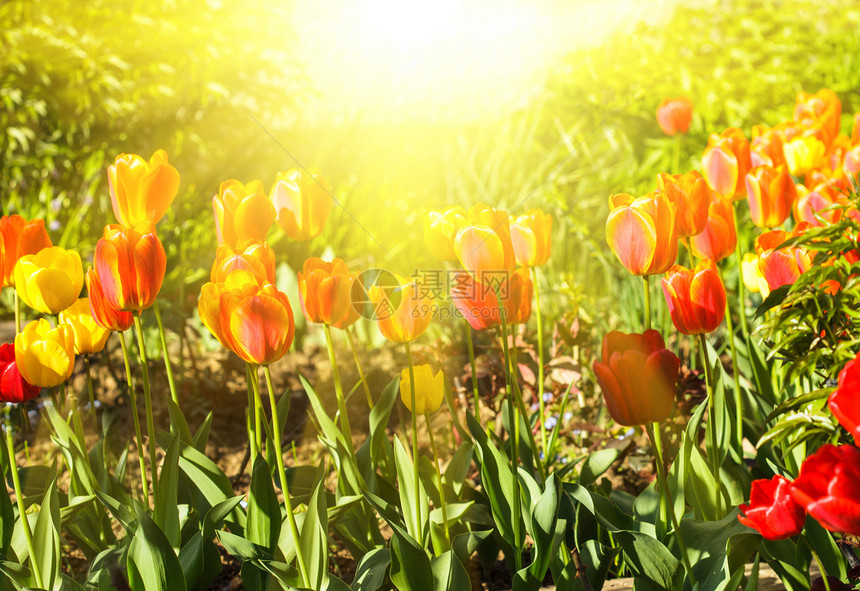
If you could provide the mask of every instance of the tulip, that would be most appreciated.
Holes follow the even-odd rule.
[[[339,320],[330,324],[335,328],[346,330],[356,322],[361,316],[359,312],[359,307],[353,303],[352,296],[350,298],[350,304],[347,308],[347,313]],[[356,276],[351,274],[350,277],[350,284],[352,286],[350,293],[353,294],[352,289],[354,289],[355,283],[357,281]]]
[[[830,410],[844,428],[855,437],[855,441],[860,442],[860,353],[847,363],[838,376],[838,386],[831,394],[828,400]]]
[[[841,115],[841,104],[835,93],[829,89],[823,89],[813,95],[801,92],[797,95],[794,116],[794,120],[808,125],[811,123],[820,124],[831,140],[838,135]]]
[[[454,245],[454,241],[461,227],[467,225],[467,213],[461,206],[454,206],[441,211],[430,210],[424,220],[423,227],[425,244],[433,256],[440,260],[447,261],[457,261],[457,256]]]
[[[415,414],[433,413],[440,408],[444,395],[444,375],[441,370],[434,374],[429,364],[416,365],[413,369],[415,381],[415,408],[412,407],[410,373],[408,368],[402,370],[401,375],[400,388],[401,398],[405,406]]]
[[[727,199],[740,200],[745,196],[745,176],[751,166],[751,160],[749,143],[740,129],[734,128],[728,128],[721,135],[713,134],[709,137],[708,146],[704,152],[702,158],[703,175],[710,187],[720,196]]]
[[[54,329],[45,318],[30,322],[15,338],[15,358],[18,369],[25,380],[35,386],[46,388],[57,386],[69,379],[74,367],[74,335],[70,326],[61,324]]]
[[[277,216],[277,223],[293,241],[306,241],[317,236],[321,233],[331,211],[332,199],[327,181],[320,174],[294,169],[288,172],[277,174],[275,183],[269,196]]]
[[[118,222],[123,226],[149,230],[150,225],[154,226],[164,215],[177,195],[180,179],[178,171],[168,163],[167,153],[163,150],[157,150],[147,163],[142,157],[135,154],[120,154],[108,168],[109,188],[113,210]]]
[[[383,288],[375,285],[370,288],[369,293],[370,298],[373,303],[379,328],[384,337],[393,342],[400,343],[409,343],[425,332],[431,322],[434,308],[432,295],[428,291],[418,280],[399,280],[399,286]]]
[[[707,334],[714,331],[721,323],[725,315],[726,296],[724,287],[714,262],[705,258],[692,271],[680,265],[673,266],[662,280],[663,291],[673,323],[681,333],[689,335]]]
[[[64,249],[60,247],[46,247],[35,254],[22,256],[14,270],[14,284],[19,297],[32,308],[46,314],[56,314],[73,304],[80,294],[84,281],[82,263],[79,255],[76,251]]]
[[[38,253],[39,251],[52,245],[44,226],[44,221],[40,219],[28,221],[18,215],[14,215],[0,217],[0,287],[14,286],[14,268],[19,259],[24,256]]]
[[[762,129],[758,126],[754,126],[753,131],[753,138],[750,143],[751,167],[755,167],[764,165],[768,166],[775,167],[785,164],[783,145],[784,132],[780,129]]]
[[[746,288],[753,293],[760,293],[764,299],[769,295],[770,289],[759,265],[759,258],[756,254],[750,253],[746,253],[743,257],[741,265],[742,273],[742,279]]]
[[[634,199],[628,195],[613,196],[610,201],[617,205],[609,214],[606,224],[606,239],[612,251],[627,270],[635,275],[651,275],[664,273],[674,263],[677,257],[678,239],[676,231],[674,206],[662,193],[658,192],[651,195]]]
[[[454,277],[454,283],[451,289],[451,299],[461,314],[475,330],[487,330],[501,325],[501,314],[499,301],[501,297],[501,306],[505,311],[506,325],[526,323],[530,317],[533,286],[527,268],[520,267],[512,273],[497,286],[477,282],[468,272],[460,271]]]
[[[837,222],[841,216],[842,212],[839,208],[832,208],[837,202],[826,189],[822,188],[820,191],[816,190],[810,191],[798,196],[793,206],[793,216],[796,223],[805,222],[812,226],[823,226],[824,223],[833,224]]]
[[[59,322],[70,327],[73,333],[75,354],[94,354],[103,350],[110,332],[97,323],[92,313],[89,298],[85,297],[79,299],[59,315]]]
[[[702,232],[690,238],[690,246],[693,255],[699,258],[706,258],[715,262],[719,262],[734,253],[737,242],[737,236],[734,219],[733,207],[731,202],[714,195],[709,209],[707,222]]]
[[[0,402],[19,404],[33,399],[39,395],[40,388],[31,384],[24,379],[19,370],[16,361],[14,344],[5,343],[0,346]]]
[[[136,230],[115,225],[105,227],[103,238],[99,240],[96,246],[93,263],[106,303],[117,310],[131,312],[139,312],[152,306],[161,287],[166,270],[166,254],[158,237],[152,233],[143,235]]]
[[[790,494],[791,482],[782,476],[774,476],[771,480],[760,479],[752,482],[749,504],[742,504],[738,507],[743,514],[738,516],[739,521],[743,524],[758,531],[766,540],[782,540],[800,534],[804,526],[805,514],[803,507],[796,503]]]
[[[826,148],[823,142],[811,136],[803,136],[785,143],[783,147],[786,164],[791,174],[798,176],[802,176],[810,172],[823,166],[825,162],[825,158]]]
[[[856,536],[860,535],[860,498],[856,495],[860,487],[860,449],[854,446],[825,444],[817,451],[806,459],[801,466],[799,475],[791,487],[791,497],[825,528],[831,531],[845,533]]]
[[[260,285],[248,280],[247,274],[241,273],[232,273],[224,283],[207,283],[203,285],[198,303],[198,312],[203,323],[222,345],[250,364],[266,365],[282,358],[291,346],[295,329],[293,313],[288,297],[271,284]]]
[[[746,184],[747,196],[752,220],[755,225],[762,228],[771,228],[781,225],[788,217],[797,194],[794,183],[784,166],[777,168],[765,166],[753,168],[746,176]]]
[[[755,240],[755,247],[758,254],[759,268],[761,274],[767,283],[770,292],[782,286],[793,284],[802,273],[811,268],[812,256],[806,249],[795,246],[777,248],[789,239],[800,235],[808,228],[808,224],[799,224],[791,233],[780,230],[775,230],[761,234]]]
[[[510,225],[511,238],[516,260],[519,265],[526,267],[534,267],[543,265],[548,260],[551,250],[551,236],[553,217],[538,209],[533,209],[515,218]]]
[[[607,407],[612,418],[621,425],[632,426],[661,421],[669,417],[674,407],[675,399],[675,386],[680,366],[678,356],[666,349],[661,335],[656,330],[647,330],[642,334],[626,334],[615,331],[608,333],[603,339],[601,360],[593,362],[593,370],[602,390]]]
[[[300,302],[305,316],[312,322],[331,325],[346,317],[351,306],[351,288],[353,279],[345,262],[341,258],[336,258],[330,263],[316,257],[311,257],[305,261],[302,272],[298,273],[298,279]]]
[[[269,198],[265,195],[262,183],[256,180],[245,185],[236,180],[228,180],[221,183],[218,194],[212,198],[218,244],[227,244],[235,249],[244,249],[249,242],[265,242],[267,234],[275,218],[275,210]]]
[[[107,330],[122,332],[129,329],[134,323],[134,316],[132,312],[120,311],[113,307],[106,301],[101,283],[97,274],[94,269],[89,269],[86,276],[87,288],[91,314],[98,325]]]
[[[216,283],[225,281],[227,276],[231,273],[237,271],[245,272],[253,276],[258,283],[275,283],[275,253],[264,243],[249,243],[242,249],[235,249],[226,244],[220,244],[216,251],[216,258],[210,273],[210,281]]]
[[[657,109],[656,114],[658,124],[663,132],[667,135],[671,136],[677,133],[687,133],[691,122],[693,106],[692,101],[687,97],[679,97],[681,98],[667,99],[663,100]]]
[[[702,232],[708,219],[708,214],[712,193],[703,177],[696,170],[682,175],[671,175],[663,172],[658,175],[658,188],[675,206],[676,229],[679,238],[697,235]]]

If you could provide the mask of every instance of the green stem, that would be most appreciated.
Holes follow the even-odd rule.
[[[130,365],[130,358],[124,332],[118,332],[117,334],[120,339],[124,362],[129,393],[130,403],[133,419],[140,469],[143,497],[148,507],[149,504],[149,491],[147,481],[142,434],[137,406],[136,395]]]
[[[174,403],[179,406],[178,396],[175,384],[173,371],[167,346],[166,334],[164,328],[157,300],[156,298],[153,304],[153,308],[159,330],[160,338],[164,361],[171,397]]]
[[[276,462],[289,523],[295,546],[297,563],[304,587],[309,585],[308,572],[300,542],[299,534],[295,518],[288,488],[281,446],[281,433],[273,385],[269,365],[263,365],[272,413],[273,439]]]
[[[92,415],[94,422],[94,427],[97,433],[101,430],[98,421],[98,415],[95,403],[94,389],[92,379],[89,355],[84,355],[84,359],[86,372],[87,386],[89,401]]]
[[[365,392],[368,404],[371,411],[374,407],[374,404],[366,378],[362,368],[360,362],[351,328],[347,327],[345,331],[347,336],[354,360],[360,379],[362,385]]]
[[[464,324],[466,333],[466,341],[470,362],[474,401],[474,415],[476,420],[480,425],[480,400],[477,376],[477,369],[472,334],[472,329],[468,321],[464,320]]]
[[[512,385],[515,378],[512,374],[508,344],[507,326],[505,308],[500,305],[500,311],[503,352],[508,396],[510,429],[512,430],[511,461],[511,468],[514,486],[513,497],[511,501],[513,512],[513,536],[514,560],[517,572],[522,569],[521,544],[521,517],[520,492],[518,472],[519,456],[519,417],[517,412],[514,391]]]
[[[801,535],[800,538],[811,552],[813,558],[817,564],[819,568],[821,575],[826,591],[831,591],[829,580],[822,562],[818,554],[813,547],[805,535]]]
[[[135,331],[137,335],[138,344],[143,380],[147,426],[147,433],[149,445],[150,465],[150,479],[152,483],[153,495],[153,505],[155,513],[158,514],[159,508],[158,482],[157,467],[157,450],[155,438],[155,432],[147,358],[140,314],[134,315]]]
[[[69,401],[70,403],[73,429],[81,445],[82,452],[86,452],[86,445],[82,423],[79,410],[79,400],[73,399]],[[62,393],[62,399],[67,400],[65,381],[59,385],[59,388]]]
[[[658,484],[664,509],[670,518],[680,550],[682,559],[688,574],[691,584],[695,589],[696,583],[686,546],[674,508],[674,502],[665,469],[664,463],[660,428],[660,424],[656,422],[651,425],[646,425],[645,428],[653,443],[656,457],[655,461],[658,474]]]
[[[348,448],[352,449],[353,444],[349,420],[341,378],[338,367],[336,357],[330,325],[326,324],[324,326],[325,336],[335,389],[340,418],[341,430],[345,438],[345,442]]]
[[[544,357],[543,328],[540,303],[538,276],[536,267],[532,267],[532,271],[534,279],[535,307],[537,327],[538,345],[538,387],[539,415],[541,439],[541,450],[546,450],[545,408],[544,393]]]
[[[444,534],[446,543],[446,549],[450,548],[451,544],[450,534],[448,524],[448,520],[447,503],[445,497],[442,481],[441,473],[439,465],[439,458],[433,430],[430,422],[429,413],[424,414],[426,424],[428,431],[436,477],[437,485],[440,497],[440,505],[442,513]]]
[[[738,275],[738,307],[742,332],[745,340],[749,340],[749,332],[745,310],[745,291],[743,279],[742,262],[742,258],[740,246],[740,235],[737,214],[737,202],[732,203],[733,221],[737,237],[735,253],[736,257],[736,263]]]
[[[256,400],[254,396],[254,381],[252,375],[251,364],[246,363],[246,386],[248,397],[247,422],[250,464],[252,468],[255,457],[260,451],[254,414],[259,415],[257,408]]]
[[[43,581],[40,569],[36,559],[37,555],[35,551],[33,540],[26,512],[14,450],[14,442],[12,434],[11,426],[8,422],[5,427],[6,443],[10,463],[9,466],[13,480],[13,484],[20,517],[30,559],[30,563],[37,587],[43,588]]]
[[[726,323],[731,352],[734,387],[735,425],[737,450],[740,458],[743,458],[743,400],[739,380],[739,370],[732,317],[727,298],[725,313]]]
[[[719,454],[716,429],[716,409],[714,403],[714,395],[711,371],[707,350],[707,343],[705,335],[701,333],[700,338],[700,353],[704,370],[708,402],[708,420],[706,425],[709,444],[708,445],[708,455],[712,469],[712,473],[716,487],[715,491],[716,509],[718,513],[721,513],[720,470]]]
[[[417,425],[416,396],[416,392],[414,376],[414,366],[409,342],[404,342],[407,358],[410,382],[411,417],[412,439],[412,454],[414,473],[414,487],[416,502],[420,495],[419,461],[418,450]],[[416,540],[423,549],[423,539],[420,507],[416,505],[415,510]]]
[[[647,275],[644,275],[643,278],[644,285],[645,313],[645,329],[650,330],[652,326],[651,319],[650,291],[649,286],[649,280]]]
[[[264,435],[263,434],[265,422],[263,416],[262,404],[259,385],[259,376],[256,367],[249,365],[249,375],[251,380],[254,406],[254,429],[256,449],[258,452],[262,452],[263,448]],[[266,427],[266,433],[268,433],[268,428]]]
[[[509,349],[510,365],[510,374],[512,377],[512,385],[518,413],[524,417],[529,417],[523,401],[523,397],[518,378],[518,371],[517,348],[515,344]],[[546,482],[546,474],[544,466],[538,454],[536,458],[536,462],[542,485]],[[530,445],[530,449],[534,450],[538,449],[534,434],[531,428],[527,430]],[[545,452],[545,460],[548,459]],[[531,426],[529,421],[529,427]]]

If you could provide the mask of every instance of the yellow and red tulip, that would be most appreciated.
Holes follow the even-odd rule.
[[[15,267],[14,276],[15,288],[19,296],[28,306],[45,314],[57,314],[72,305],[78,298],[82,289],[84,280],[82,262],[77,251],[64,249],[60,247],[46,247],[34,254],[21,257]]]
[[[265,243],[249,243],[242,249],[235,249],[226,244],[220,244],[216,251],[216,258],[210,273],[210,281],[215,283],[225,281],[228,275],[236,271],[240,271],[248,273],[256,279],[258,283],[275,283],[275,268],[276,264],[274,251]]]
[[[134,229],[111,224],[105,228],[103,238],[97,242],[93,263],[106,302],[117,310],[129,312],[138,312],[152,306],[161,287],[166,270],[166,254],[160,241],[154,233],[142,234]]]
[[[673,323],[679,332],[689,335],[706,334],[715,331],[724,318],[726,302],[725,289],[714,262],[705,258],[691,270],[679,265],[673,266],[662,280],[662,287]]]
[[[548,259],[551,252],[551,237],[553,218],[539,209],[532,209],[524,214],[517,217],[510,222],[510,231],[516,262],[520,265],[526,267],[542,266]]]
[[[434,374],[429,364],[414,366],[413,370],[415,381],[415,409],[412,408],[412,402],[410,372],[408,368],[402,370],[401,375],[400,388],[401,398],[405,406],[412,412],[418,414],[432,413],[439,409],[444,398],[444,373],[440,370]]]
[[[463,267],[475,276],[477,281],[489,281],[492,275],[502,276],[508,271],[514,268],[516,261],[510,230],[510,218],[507,212],[490,207],[485,204],[477,204],[468,211],[468,224],[459,230],[454,242],[454,249],[458,259]]]
[[[168,163],[167,153],[163,150],[157,150],[148,162],[137,154],[120,154],[108,168],[109,187],[113,211],[120,225],[146,230],[150,224],[154,226],[164,215],[175,198],[179,188],[180,178],[178,171]]]
[[[796,223],[805,222],[813,226],[822,226],[824,222],[831,224],[836,223],[841,216],[842,212],[840,208],[829,209],[838,202],[838,196],[834,195],[831,191],[823,187],[819,190],[815,190],[804,193],[796,199],[792,209],[793,216]]]
[[[454,244],[455,239],[460,228],[468,224],[466,211],[461,206],[453,206],[441,211],[431,210],[424,219],[423,227],[425,244],[433,256],[442,261],[457,261],[457,256]]]
[[[83,297],[59,314],[59,322],[70,327],[73,333],[75,354],[94,354],[103,350],[110,332],[95,321],[92,312],[89,297]]]
[[[841,113],[841,103],[835,93],[829,89],[820,89],[815,95],[802,92],[797,95],[794,113],[794,120],[808,127],[818,124],[825,131],[828,145],[839,133]]]
[[[674,205],[659,191],[649,195],[635,199],[631,196],[622,194],[610,197],[610,201],[615,207],[609,214],[606,224],[606,239],[612,251],[627,270],[635,275],[648,275],[661,274],[674,264],[677,257],[678,241],[675,219]]]
[[[675,218],[678,237],[682,238],[696,235],[702,232],[707,221],[712,192],[701,174],[696,171],[692,171],[681,175],[671,175],[663,172],[658,175],[658,190],[664,194],[675,206]]]
[[[751,167],[753,168],[764,165],[776,167],[785,163],[783,147],[784,131],[780,129],[765,129],[759,126],[753,126],[753,138],[750,143]]]
[[[793,284],[802,273],[811,268],[813,255],[804,248],[796,246],[779,247],[789,239],[800,235],[809,228],[809,224],[801,223],[791,232],[779,230],[773,230],[759,235],[755,240],[755,248],[758,255],[759,271],[767,283],[768,289],[772,291],[784,285]]]
[[[30,322],[15,338],[15,358],[18,369],[25,380],[35,386],[46,388],[58,386],[68,380],[72,373],[75,359],[73,330],[67,325],[61,324],[54,329],[45,318]]]
[[[321,233],[331,211],[332,199],[327,181],[320,174],[294,169],[288,172],[277,173],[275,183],[269,195],[277,217],[277,223],[293,241],[308,241]]]
[[[794,182],[784,166],[776,168],[765,166],[760,166],[751,170],[746,176],[747,199],[749,203],[751,218],[755,225],[762,228],[773,228],[782,224],[789,216],[797,194]]]
[[[369,291],[370,298],[373,303],[380,332],[384,337],[393,342],[400,343],[411,342],[424,333],[429,326],[433,316],[433,299],[428,289],[420,281],[413,279],[402,279],[396,287],[383,289],[378,286],[372,286]]]
[[[52,243],[44,227],[44,221],[40,219],[29,221],[16,214],[0,217],[0,287],[14,286],[14,268],[18,260],[25,255],[35,254],[44,248],[51,247]]]
[[[667,99],[663,100],[657,109],[656,114],[658,124],[663,132],[670,136],[680,133],[687,133],[691,122],[692,117],[693,103],[688,97],[678,97],[680,98]]]
[[[707,222],[702,232],[690,238],[690,246],[692,254],[699,258],[703,258],[718,262],[732,254],[736,250],[737,236],[732,203],[718,196],[714,195],[709,209]]]
[[[758,255],[753,253],[746,253],[743,257],[741,265],[742,273],[742,280],[748,291],[755,293],[760,293],[764,299],[769,295],[770,291],[767,281],[761,271]]]
[[[265,242],[269,230],[275,219],[275,209],[264,191],[262,183],[257,179],[246,184],[232,179],[221,183],[218,194],[212,198],[218,244],[226,244],[235,249],[243,250],[249,242],[258,243]]]
[[[812,136],[801,136],[786,142],[783,146],[785,161],[789,171],[794,175],[802,176],[825,165],[826,145],[817,138]]]
[[[751,166],[750,146],[748,141],[741,130],[737,128],[728,128],[721,134],[711,134],[707,147],[702,156],[702,163],[703,175],[710,187],[719,195],[727,199],[740,200],[745,196],[745,176]]]
[[[86,279],[90,310],[95,321],[98,325],[107,330],[122,332],[129,329],[134,323],[134,316],[132,312],[118,310],[112,306],[106,301],[101,283],[98,275],[95,270],[91,268],[87,271]]]
[[[530,317],[533,287],[527,268],[519,267],[496,285],[480,283],[470,274],[464,271],[459,272],[455,275],[450,297],[460,313],[475,330],[487,330],[501,325],[501,317],[500,302],[505,311],[506,325],[526,323]]]
[[[353,278],[345,262],[341,258],[336,258],[331,262],[326,262],[316,257],[311,257],[305,261],[302,271],[298,273],[298,279],[300,302],[305,316],[312,322],[332,325],[344,319],[352,307],[350,296]]]

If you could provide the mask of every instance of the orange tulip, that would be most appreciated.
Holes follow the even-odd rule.
[[[378,286],[372,286],[369,291],[369,296],[374,305],[379,328],[384,337],[393,342],[400,343],[413,341],[426,331],[432,319],[433,311],[433,300],[432,295],[420,281],[413,280],[400,280],[400,285],[394,288],[383,289]]]
[[[454,206],[441,211],[430,210],[425,218],[423,224],[425,245],[436,258],[445,261],[456,261],[457,257],[454,245],[454,241],[460,228],[467,224],[467,213],[461,206]]]
[[[202,287],[198,305],[198,312],[203,323],[222,345],[250,364],[266,365],[282,358],[291,346],[295,328],[293,314],[288,297],[271,284],[260,285],[248,279],[247,273],[232,273],[224,283],[207,283]]]
[[[116,225],[110,225],[105,228],[103,238],[98,241],[94,256],[93,265],[103,292],[105,301],[116,310],[131,312],[139,312],[152,306],[163,282],[166,269],[166,254],[158,237],[152,233],[143,235],[136,230]]]
[[[163,216],[175,198],[178,191],[180,180],[178,171],[168,163],[167,153],[163,150],[157,150],[147,162],[137,154],[120,154],[108,168],[109,187],[114,214],[121,225],[136,228],[142,231],[150,224],[155,225]]]
[[[501,325],[500,300],[505,312],[506,325],[526,323],[530,317],[533,286],[527,268],[521,267],[514,271],[497,286],[478,282],[468,272],[460,271],[455,276],[451,291],[451,299],[461,314],[475,330],[487,330]]]
[[[690,245],[692,253],[696,257],[709,259],[715,262],[719,262],[729,256],[735,251],[737,243],[737,236],[732,203],[714,194],[709,210],[707,222],[704,229],[701,233],[690,238]]]
[[[663,291],[673,323],[679,332],[689,335],[705,334],[715,331],[724,318],[726,302],[725,289],[714,262],[705,258],[691,270],[679,265],[673,266],[662,280]]]
[[[347,313],[339,320],[331,324],[334,327],[343,330],[347,329],[357,321],[362,316],[359,312],[359,306],[355,305],[352,299],[350,297],[350,305],[347,306]],[[350,274],[350,278],[351,292],[355,285],[357,280],[355,274]]]
[[[524,214],[516,217],[510,224],[510,232],[516,260],[519,265],[530,267],[541,266],[549,259],[551,248],[552,216],[538,209],[532,209]]]
[[[755,248],[758,255],[759,270],[767,283],[770,292],[782,286],[793,284],[802,273],[811,268],[813,255],[804,248],[793,246],[777,248],[792,237],[799,236],[809,228],[809,224],[801,223],[791,232],[775,230],[764,233],[755,238]]]
[[[609,214],[606,224],[606,238],[610,248],[625,268],[635,275],[651,275],[663,273],[675,262],[677,256],[678,240],[676,230],[674,206],[662,193],[656,193],[635,199],[628,195],[617,195],[610,198],[611,203],[618,204]]]
[[[347,315],[351,305],[350,293],[353,279],[345,262],[341,258],[336,258],[331,262],[326,262],[316,257],[311,257],[305,261],[302,272],[298,273],[298,279],[300,302],[305,316],[312,322],[332,325],[341,320]]]
[[[216,233],[219,244],[226,244],[236,249],[244,249],[248,242],[265,242],[269,230],[275,219],[275,210],[269,198],[265,195],[262,183],[258,180],[252,181],[245,185],[236,180],[228,180],[221,183],[218,194],[212,197],[212,201],[216,224]]]
[[[657,330],[648,330],[641,334],[626,334],[615,331],[608,333],[603,339],[601,360],[594,360],[593,370],[602,390],[608,411],[614,420],[621,425],[631,426],[663,421],[671,415],[675,402],[675,389],[680,363],[677,356],[665,348],[665,343]]]
[[[761,166],[750,171],[746,176],[747,199],[750,207],[751,219],[756,226],[764,228],[771,228],[781,225],[789,216],[797,194],[794,182],[784,166],[777,168]]]
[[[697,235],[703,231],[708,218],[708,213],[712,192],[701,174],[696,171],[692,171],[682,175],[671,175],[663,172],[658,175],[658,188],[675,206],[675,213],[676,227],[679,238]]]
[[[764,129],[759,126],[754,126],[753,131],[753,138],[750,143],[751,167],[755,167],[763,165],[777,167],[785,163],[783,148],[784,131],[779,129]]]
[[[741,200],[745,195],[745,176],[751,166],[750,148],[749,143],[741,130],[736,128],[728,128],[721,135],[713,134],[709,137],[708,146],[704,152],[702,158],[703,175],[710,187],[721,196],[728,199]]]
[[[87,271],[86,278],[87,288],[91,312],[96,323],[100,326],[108,330],[122,332],[129,329],[134,323],[134,316],[132,312],[120,311],[113,307],[106,301],[99,277],[95,270],[91,268]]]
[[[320,174],[294,169],[288,172],[277,174],[275,183],[269,195],[277,216],[277,223],[293,241],[306,241],[317,236],[321,233],[331,211],[332,199],[327,181]]]
[[[23,256],[38,253],[41,249],[53,246],[44,226],[44,221],[40,219],[29,221],[18,215],[14,215],[0,217],[0,287],[15,286],[13,271],[16,263]]]
[[[243,249],[235,249],[226,244],[219,245],[216,251],[216,258],[210,273],[210,282],[223,282],[229,274],[235,271],[240,271],[248,273],[256,279],[258,283],[275,283],[275,255],[271,248],[265,243],[250,243]]]
[[[823,187],[820,191],[816,190],[804,193],[797,198],[793,206],[793,216],[796,223],[805,222],[813,226],[821,226],[825,223],[832,224],[837,222],[841,216],[842,210],[838,208],[829,209],[837,203],[838,199]]]
[[[796,104],[794,112],[794,120],[805,125],[820,124],[828,136],[827,146],[839,133],[841,113],[841,103],[835,93],[829,89],[823,89],[812,95],[803,92],[799,93],[796,99]]]
[[[490,207],[484,204],[477,204],[468,211],[468,224],[460,229],[454,241],[454,250],[462,266],[475,276],[476,280],[486,282],[494,275],[500,277],[513,268],[516,262],[510,230],[510,218],[507,212]]]
[[[656,115],[659,126],[664,133],[670,136],[680,133],[687,133],[691,122],[693,106],[692,101],[687,97],[679,97],[681,98],[667,99],[663,100],[657,109]]]

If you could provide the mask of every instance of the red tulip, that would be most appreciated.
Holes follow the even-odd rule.
[[[44,221],[40,219],[28,221],[18,215],[14,215],[0,217],[0,287],[15,286],[13,271],[16,263],[23,256],[37,253],[44,248],[51,247],[52,243],[44,227]]]
[[[24,379],[19,370],[16,362],[14,345],[10,343],[0,344],[0,402],[19,404],[33,399],[39,395],[40,388],[31,384]]]
[[[669,417],[674,407],[675,399],[675,386],[680,365],[678,357],[667,349],[660,334],[654,330],[648,330],[641,334],[626,334],[614,331],[607,334],[602,341],[602,360],[593,362],[593,370],[602,390],[609,413],[617,423],[630,426],[662,421]]]
[[[782,476],[775,476],[769,480],[762,479],[753,481],[750,494],[750,504],[740,504],[739,509],[744,514],[738,516],[739,521],[745,525],[756,530],[767,540],[780,540],[789,538],[799,534],[803,529],[805,518],[805,510],[793,500],[790,493],[791,482]]]
[[[860,354],[859,354],[845,366],[838,376],[838,387],[833,391],[828,400],[829,408],[840,424],[854,436],[856,442],[860,442]]]
[[[773,230],[759,235],[755,240],[755,249],[759,256],[758,260],[759,270],[767,283],[770,291],[774,290],[783,285],[793,284],[801,274],[810,268],[812,263],[812,255],[804,248],[793,246],[777,248],[789,239],[803,233],[810,225],[801,222],[791,233],[780,230]]]
[[[714,195],[709,209],[707,222],[702,232],[690,238],[690,245],[693,255],[699,258],[706,258],[718,262],[731,255],[736,250],[737,236],[732,203],[718,196]]]
[[[134,323],[134,316],[132,312],[118,310],[112,306],[106,301],[99,277],[93,268],[88,270],[86,277],[87,288],[91,311],[94,319],[98,325],[108,330],[122,332],[129,329]]]
[[[724,318],[726,302],[725,289],[714,262],[705,258],[692,271],[680,265],[673,266],[662,280],[663,291],[673,323],[680,332],[690,335],[704,334],[712,332],[718,327]]]
[[[160,241],[154,233],[143,235],[136,230],[115,225],[105,227],[104,237],[97,242],[93,264],[103,291],[105,299],[110,306],[118,310],[135,312],[149,308],[153,304],[162,284],[166,269],[166,254]]]
[[[663,100],[657,110],[656,114],[658,123],[662,131],[666,134],[671,136],[677,133],[687,133],[691,122],[693,106],[692,101],[687,97],[678,97],[680,98],[668,99]]]
[[[860,536],[860,468],[860,449],[850,445],[835,446],[831,444],[826,444],[802,463],[799,476],[792,485],[791,496],[798,503],[825,528],[831,531]]]

